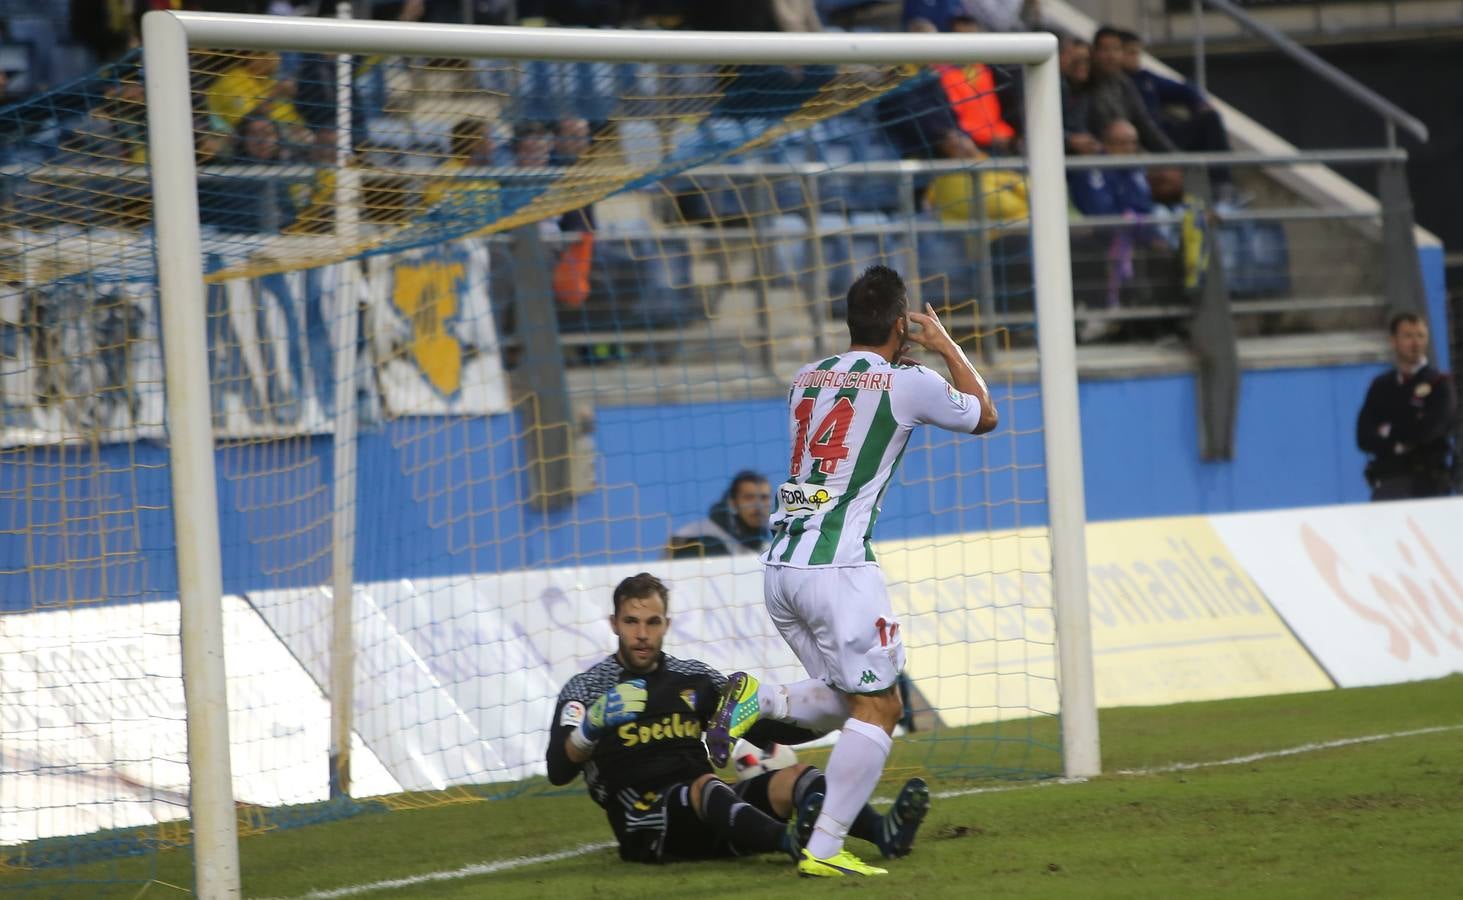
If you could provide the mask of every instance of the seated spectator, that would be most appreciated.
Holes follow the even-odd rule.
[[[951,32],[957,18],[968,18],[971,14],[964,0],[904,0],[902,16],[902,26],[905,31],[920,31]]]
[[[88,48],[97,64],[106,64],[114,61],[139,44],[138,17],[142,11],[136,3],[124,0],[69,0],[69,30],[74,40]]]
[[[1226,129],[1218,112],[1209,105],[1201,92],[1187,83],[1167,78],[1142,68],[1143,40],[1134,32],[1124,31],[1120,33],[1123,53],[1123,68],[1138,90],[1150,116],[1180,150],[1195,152],[1229,152],[1231,148]],[[1230,179],[1227,167],[1215,167],[1212,172],[1218,184],[1228,184]]]
[[[1192,294],[1198,290],[1206,273],[1209,231],[1201,203],[1186,191],[1183,171],[1176,167],[1154,167],[1148,170],[1148,179],[1154,212],[1164,214],[1170,221],[1155,225],[1155,232],[1173,253],[1177,253],[1181,265],[1184,290]],[[1215,204],[1215,208],[1222,211],[1223,204]]]
[[[545,124],[534,121],[520,122],[515,128],[512,143],[512,147],[515,165],[525,168],[543,168],[549,166],[554,145],[554,136]]]
[[[1147,218],[1155,207],[1146,171],[1137,167],[1129,169],[1075,169],[1068,172],[1069,192],[1073,203],[1082,214],[1096,216],[1123,216],[1133,219],[1133,225],[1089,231],[1074,229],[1074,294],[1082,306],[1116,310],[1120,305],[1135,306],[1160,302],[1177,285],[1179,256]],[[1141,153],[1136,126],[1124,120],[1112,120],[1103,133],[1103,154],[1127,156]],[[1124,330],[1151,337],[1152,328],[1136,323],[1123,330],[1115,322],[1090,319],[1079,330],[1079,339],[1085,342],[1103,339]]]
[[[1061,88],[1064,136],[1067,152],[1075,156],[1101,152],[1101,142],[1088,130],[1088,88],[1091,72],[1091,48],[1087,41],[1068,35],[1062,35],[1059,45],[1059,69],[1062,77]]]
[[[744,470],[735,475],[729,487],[718,501],[712,505],[706,518],[681,527],[674,532],[669,541],[667,552],[669,559],[732,555],[756,555],[764,551],[771,539],[769,524],[772,498],[770,485],[766,477],[754,471]]]
[[[911,159],[966,158],[975,154],[975,144],[960,126],[940,78],[919,76],[901,89],[886,93],[875,105],[875,115],[890,142],[902,158]],[[913,18],[906,22],[907,31],[928,33],[936,26],[927,19]]]
[[[1124,69],[1122,33],[1116,29],[1105,26],[1097,31],[1093,39],[1091,75],[1082,95],[1085,106],[1087,133],[1103,136],[1110,122],[1121,119],[1131,123],[1137,131],[1141,147],[1150,152],[1173,152],[1177,149],[1173,143],[1152,120],[1137,87]]]
[[[259,173],[204,180],[200,186],[200,215],[204,223],[232,232],[275,234],[285,229],[295,220],[295,210],[287,183],[277,178]],[[261,112],[248,114],[241,118],[235,131],[233,157],[235,164],[254,166],[274,166],[286,163],[286,153],[279,126],[269,115]]]
[[[437,172],[445,177],[432,179],[425,188],[423,195],[424,205],[429,208],[441,206],[444,199],[451,199],[454,205],[464,202],[467,192],[497,192],[499,183],[491,179],[467,179],[457,174],[467,168],[493,166],[494,145],[492,141],[490,123],[478,118],[463,118],[453,125],[449,142],[449,156],[437,167]]]
[[[927,204],[937,217],[946,222],[971,221],[976,218],[973,205],[977,184],[987,223],[995,224],[1015,222],[1030,218],[1027,183],[1023,173],[1010,170],[982,169],[977,172],[955,172],[942,174],[934,178],[926,197]],[[984,157],[966,135],[963,141],[956,139],[944,143],[947,148],[958,148],[958,155],[949,158],[966,158],[976,162]]]
[[[1042,30],[1043,18],[1039,0],[962,0],[970,14],[985,30],[996,32],[1016,32]]]
[[[1092,215],[1148,214],[1152,209],[1152,199],[1146,173],[1140,168],[1115,170],[1110,169],[1071,169],[1068,173],[1069,192],[1073,203],[1082,214]],[[1124,120],[1118,119],[1109,122],[1103,134],[1103,153],[1109,155],[1133,155],[1141,152],[1136,126]]]
[[[291,79],[280,80],[275,77],[280,64],[279,54],[269,51],[247,51],[242,60],[219,75],[206,92],[207,109],[221,131],[235,130],[246,115],[264,116],[270,119],[283,129],[282,139],[289,144],[308,144],[311,139],[302,117],[293,102],[297,84]]]
[[[959,126],[983,151],[1000,155],[1013,151],[1017,136],[1016,131],[1003,117],[995,76],[989,67],[979,62],[963,65],[938,65],[934,67]],[[955,19],[955,26],[958,31],[970,32],[979,31],[972,19]],[[909,30],[917,31],[927,27],[923,20],[914,20]]]
[[[551,277],[551,285],[556,301],[562,306],[572,308],[583,306],[590,294],[590,280],[594,249],[594,235],[595,223],[592,206],[587,205],[563,214],[558,221],[559,232],[575,236],[562,248]],[[566,117],[557,124],[550,161],[555,166],[572,166],[591,148],[590,125],[584,118]]]
[[[314,141],[306,159],[316,169],[311,183],[293,183],[290,188],[292,203],[301,211],[292,224],[286,229],[287,233],[302,234],[327,234],[334,230],[338,153],[337,140],[338,132],[333,128],[318,128],[314,134]]]

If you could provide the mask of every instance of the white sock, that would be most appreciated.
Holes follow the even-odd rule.
[[[760,682],[758,692],[759,718],[764,718],[781,721],[787,721],[789,708],[787,689],[785,686],[768,682]]]
[[[819,733],[826,733],[842,726],[849,716],[848,707],[843,695],[819,679],[808,679],[804,681],[784,686],[787,711],[783,718],[800,726]]]
[[[843,731],[830,756],[825,772],[827,790],[822,809],[807,847],[808,852],[816,858],[827,859],[840,852],[849,827],[871,796],[879,780],[892,745],[892,739],[879,726],[851,718],[843,724]]]

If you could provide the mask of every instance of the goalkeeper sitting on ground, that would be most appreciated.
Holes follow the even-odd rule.
[[[569,680],[558,698],[547,752],[548,778],[555,786],[569,783],[582,769],[591,797],[605,810],[624,860],[651,863],[782,851],[795,861],[820,810],[825,784],[821,771],[801,763],[728,786],[713,773],[701,735],[725,687],[726,677],[701,662],[667,656],[660,650],[669,624],[667,586],[648,573],[627,578],[615,588],[611,629],[619,640],[616,653]],[[929,805],[928,787],[915,777],[906,783],[887,816],[865,806],[849,833],[876,844],[885,857],[907,855]],[[757,723],[746,737],[753,744],[798,743],[817,735],[770,720]]]

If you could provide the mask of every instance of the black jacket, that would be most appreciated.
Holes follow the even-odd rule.
[[[1372,381],[1357,419],[1356,436],[1358,447],[1374,458],[1367,471],[1369,481],[1405,474],[1444,476],[1448,470],[1452,430],[1456,413],[1456,400],[1452,378],[1428,364],[1408,378],[1395,369],[1380,374]],[[1383,424],[1391,426],[1384,437],[1381,432]]]

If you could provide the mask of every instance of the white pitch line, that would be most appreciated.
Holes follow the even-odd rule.
[[[615,847],[615,842],[599,842],[553,853],[529,857],[518,857],[468,865],[456,869],[439,871],[364,884],[352,885],[334,889],[312,891],[299,897],[294,900],[334,900],[380,890],[409,887],[434,882],[448,881],[511,870],[527,866],[564,860]]]
[[[1337,748],[1392,739],[1459,730],[1463,730],[1463,725],[1430,727],[1398,732],[1341,739],[1306,744],[1280,750],[1263,752],[1221,760],[1201,763],[1177,763],[1151,769],[1121,770],[1113,774],[1124,775],[1138,775],[1161,774],[1210,767],[1241,765],[1266,759],[1290,756],[1321,750]]]
[[[569,850],[529,857],[519,857],[474,864],[455,869],[307,893],[293,900],[333,900],[377,891],[497,873],[533,865],[564,860],[615,847],[613,841],[583,845]],[[1317,742],[1214,761],[1177,763],[1151,768],[1117,770],[1109,775],[1144,776],[1248,763],[1355,745],[1463,729],[1463,725],[1451,725]],[[1025,784],[983,787],[937,792],[931,796],[940,799],[1085,783],[1087,778],[1061,778]],[[874,798],[874,802],[889,803],[889,798]]]

